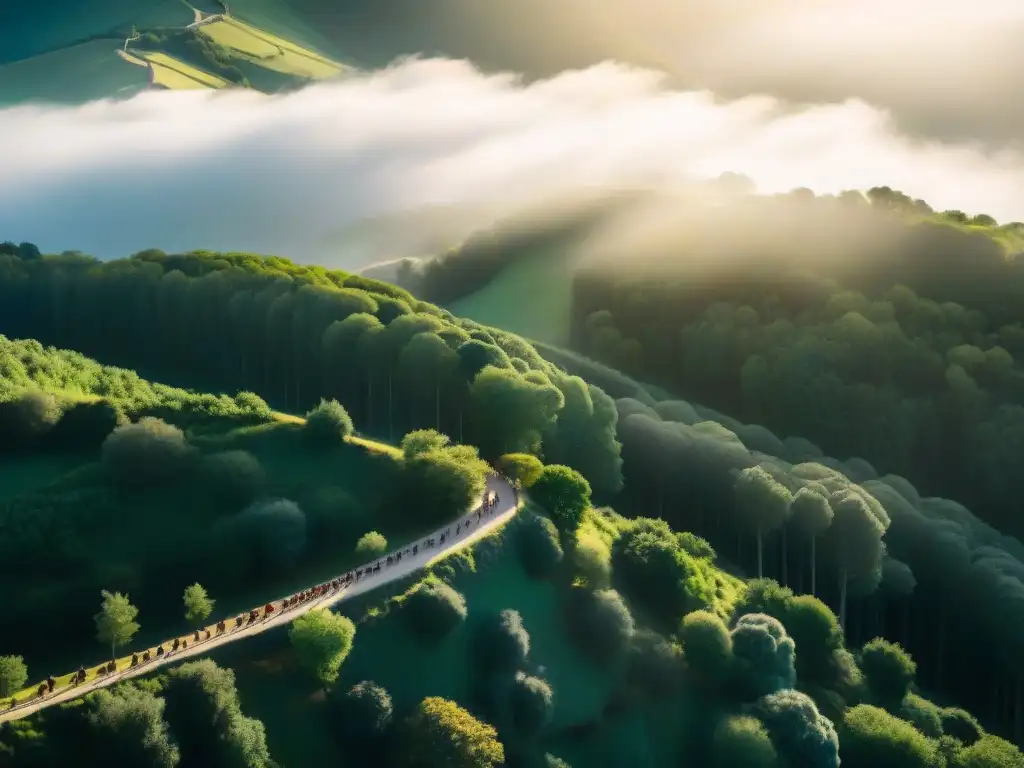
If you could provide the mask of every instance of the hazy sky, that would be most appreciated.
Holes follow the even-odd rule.
[[[662,72],[606,62],[537,81],[480,72],[467,62],[437,59],[400,64],[374,75],[273,98],[243,92],[146,94],[126,103],[100,102],[76,108],[24,107],[0,112],[0,239],[32,240],[46,250],[79,249],[110,258],[151,246],[172,250],[201,247],[276,252],[303,260],[351,261],[370,257],[324,250],[323,241],[355,219],[431,205],[494,203],[498,212],[580,188],[662,184],[734,170],[748,175],[766,192],[805,186],[824,193],[888,183],[938,207],[990,213],[1001,220],[1024,220],[1024,155],[1016,138],[1024,137],[1024,59],[1010,38],[1023,32],[1024,2],[991,0],[958,7],[936,0],[780,0],[756,2],[720,0],[709,13],[690,1],[645,0],[626,15],[619,0],[586,0],[592,11],[576,37],[593,50],[577,52],[581,62],[616,52],[662,65],[716,91],[688,90]],[[550,3],[522,0],[522,18],[540,19]],[[542,24],[549,37],[570,34]],[[539,35],[538,50],[551,42]]]
[[[1018,0],[792,0],[551,0],[519,0],[515,4],[481,3],[476,0],[426,0],[425,5],[442,9],[449,35],[433,35],[458,55],[485,57],[504,67],[551,69],[614,58],[666,69],[685,86],[711,89],[728,98],[763,92],[788,100],[834,102],[857,96],[892,111],[904,130],[936,137],[1004,142],[1024,138],[1024,46],[1024,4]]]

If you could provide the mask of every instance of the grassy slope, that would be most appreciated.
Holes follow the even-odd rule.
[[[85,5],[78,0],[58,0],[47,7],[65,9],[58,15],[16,12],[13,25],[0,30],[0,42],[7,50],[0,53],[0,106],[34,100],[76,104],[107,97],[134,94],[148,85],[148,74],[115,55],[131,29],[182,28],[194,20],[193,6],[206,13],[221,13],[223,8],[211,0],[96,0]],[[254,87],[273,93],[286,81],[329,78],[339,74],[347,68],[317,52],[330,49],[329,43],[283,4],[265,0],[231,4],[234,17],[201,28],[202,34],[237,53],[239,65]],[[164,54],[135,51],[137,57],[154,62],[154,84],[171,89],[220,88],[229,86],[224,80]],[[104,34],[105,39],[74,45],[84,39]]]
[[[265,33],[282,38],[307,50],[323,56],[337,56],[343,53],[329,38],[324,36],[306,16],[292,8],[286,0],[238,0],[229,3],[233,17],[257,27]]]
[[[0,106],[34,100],[68,103],[82,103],[96,99],[114,96],[129,96],[148,86],[148,75],[146,71],[121,59],[116,52],[121,45],[117,39],[104,39],[73,46],[11,64],[0,66]]]
[[[230,85],[227,81],[217,76],[199,69],[187,63],[161,52],[155,52],[135,51],[138,56],[151,64],[154,69],[154,83],[173,90],[210,89],[221,89]]]
[[[569,340],[571,305],[572,272],[568,260],[555,254],[543,253],[511,263],[481,290],[457,300],[447,307],[453,314],[471,319],[482,324],[500,328],[527,338],[556,346],[566,346]]]
[[[279,72],[303,78],[318,79],[334,77],[342,72],[342,67],[329,59],[283,38],[245,23],[238,19],[230,18],[200,27],[201,33],[213,41],[245,57],[252,63]]]
[[[44,4],[29,2],[16,2],[5,0],[3,4],[4,25],[0,30],[0,63],[14,61],[64,47],[96,35],[124,36],[129,33],[132,26],[149,27],[183,26],[192,22],[194,14],[182,0],[49,0]],[[210,0],[190,0],[191,5],[212,10],[218,6]]]

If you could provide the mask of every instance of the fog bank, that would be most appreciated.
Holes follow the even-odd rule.
[[[416,255],[519,210],[585,191],[642,187],[665,188],[731,171],[747,174],[763,192],[779,192],[802,186],[823,193],[885,184],[926,200],[935,207],[988,213],[1000,220],[1024,219],[1024,157],[1015,151],[916,139],[899,131],[889,113],[859,100],[797,108],[763,95],[725,102],[706,92],[672,89],[660,73],[608,63],[526,84],[511,75],[484,75],[466,62],[437,59],[408,61],[370,75],[274,97],[239,91],[144,94],[126,102],[99,102],[75,108],[23,107],[0,112],[0,161],[7,182],[0,187],[0,239],[35,241],[45,251],[80,249],[108,259],[145,248],[251,250],[352,268],[390,256]],[[359,231],[344,248],[337,237],[354,223]],[[397,224],[386,217],[405,215]]]

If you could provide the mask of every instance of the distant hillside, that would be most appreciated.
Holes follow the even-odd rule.
[[[886,187],[816,197],[807,189],[785,195],[753,196],[719,206],[703,204],[719,190],[716,181],[695,186],[679,198],[639,193],[623,193],[537,215],[516,215],[473,233],[458,245],[434,256],[367,268],[366,273],[393,281],[456,314],[561,347],[570,344],[569,311],[581,267],[599,264],[602,271],[658,273],[654,280],[678,280],[686,272],[701,285],[725,284],[750,267],[780,274],[781,265],[838,280],[851,289],[869,290],[902,282],[940,301],[953,301],[987,312],[998,302],[1001,317],[1011,317],[1019,295],[1020,254],[1024,253],[1024,223],[1000,222],[985,214],[970,215],[958,210],[936,212],[927,204]],[[690,216],[694,201],[706,207],[708,213]],[[745,216],[749,224],[730,227],[736,216]],[[729,265],[740,262],[734,275]]]
[[[0,28],[0,105],[34,101],[79,103],[98,98],[130,96],[147,87],[176,90],[250,87],[270,94],[312,81],[339,76],[348,68],[320,52],[332,46],[299,18],[278,4],[245,2],[231,7],[207,1],[192,4],[182,0],[104,0],[86,5],[58,0],[59,22],[53,23],[49,9],[45,18],[22,9],[4,10],[13,16],[11,23]]]

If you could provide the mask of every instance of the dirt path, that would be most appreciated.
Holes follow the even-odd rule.
[[[78,686],[65,686],[42,698],[31,698],[12,710],[8,709],[0,713],[0,723],[23,718],[44,708],[80,697],[90,692],[130,678],[148,674],[158,667],[203,654],[215,648],[244,639],[290,622],[298,616],[315,608],[330,606],[405,577],[423,568],[436,559],[484,536],[502,525],[514,516],[518,510],[516,493],[505,479],[492,474],[488,479],[487,490],[497,493],[499,501],[494,511],[477,519],[479,504],[468,513],[420,539],[418,555],[411,555],[411,545],[400,550],[404,553],[401,561],[385,566],[386,554],[366,565],[381,562],[381,570],[319,600],[299,605],[287,610],[282,610],[282,598],[271,602],[275,609],[271,618],[201,641],[183,650],[166,654],[147,663],[100,678],[93,678]],[[447,533],[448,537],[444,545],[424,549],[424,541]],[[235,624],[233,617],[225,617],[230,628]],[[173,637],[163,645],[171,647]],[[257,608],[262,615],[262,605]]]

